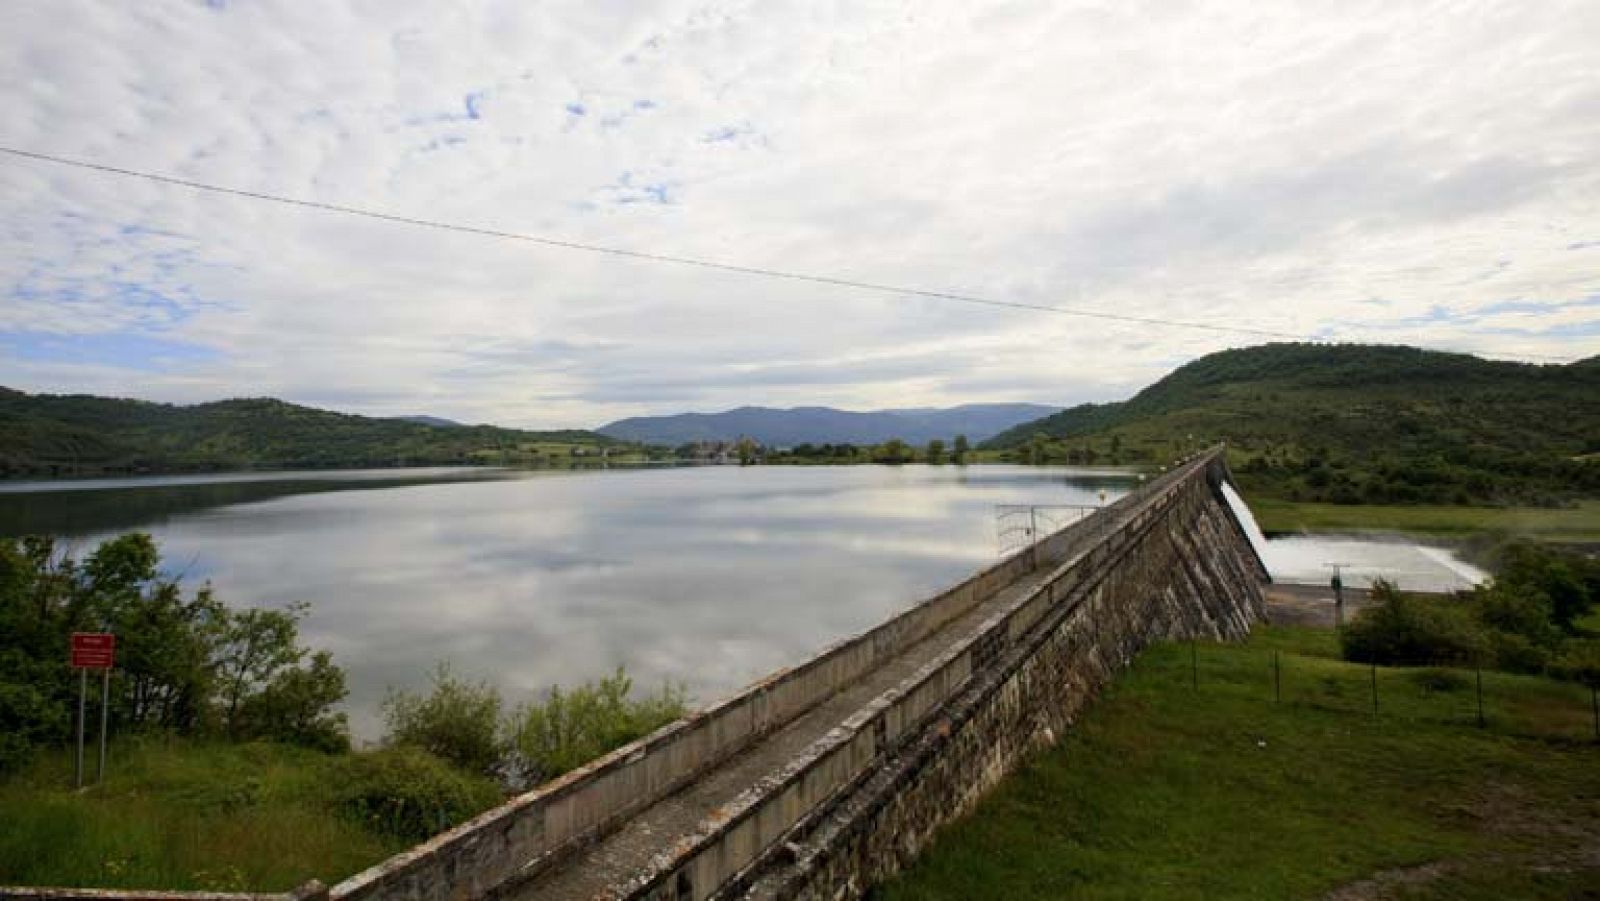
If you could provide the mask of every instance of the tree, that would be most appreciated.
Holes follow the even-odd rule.
[[[954,450],[953,452],[954,462],[959,465],[964,465],[969,451],[969,443],[966,434],[957,434],[954,440]]]
[[[1551,621],[1565,632],[1574,632],[1576,621],[1582,618],[1600,599],[1600,563],[1530,542],[1515,542],[1501,549],[1499,555],[1499,569],[1495,577],[1495,585],[1518,593],[1541,595],[1548,609]]]
[[[330,710],[343,696],[343,674],[324,653],[301,669],[306,651],[299,646],[296,624],[306,608],[302,605],[287,611],[230,611],[207,587],[186,598],[178,582],[161,576],[159,551],[149,535],[133,533],[105,541],[80,562],[49,537],[0,541],[0,772],[22,764],[38,745],[67,740],[77,682],[64,664],[72,631],[109,631],[117,636],[117,660],[110,679],[112,729],[163,730],[185,735],[203,734],[220,725],[226,733],[337,747],[342,735],[342,718]],[[249,729],[241,728],[249,710]]]
[[[260,690],[245,699],[237,714],[238,731],[242,736],[268,738],[329,751],[345,751],[350,747],[346,714],[330,710],[347,695],[345,672],[332,663],[330,652],[319,651],[312,655],[309,664],[282,669]]]
[[[755,441],[747,437],[741,437],[736,444],[737,455],[740,465],[750,465],[758,461],[759,447]]]
[[[471,772],[487,776],[497,775],[502,769],[506,748],[500,733],[501,697],[496,689],[484,681],[471,682],[456,676],[447,662],[439,662],[431,675],[431,690],[425,695],[391,689],[382,705],[387,731],[386,742],[392,745],[418,747]]]
[[[1025,448],[1025,460],[1027,464],[1032,465],[1043,464],[1047,455],[1049,444],[1049,438],[1043,433],[1035,433],[1029,440]]]
[[[242,703],[253,694],[263,690],[282,671],[299,663],[307,651],[298,646],[298,623],[307,609],[306,604],[294,604],[282,610],[253,608],[231,613],[225,619],[216,656],[216,668],[221,692],[219,712],[224,731],[232,737],[238,733],[238,714]]]
[[[913,449],[900,438],[891,438],[874,450],[873,457],[874,462],[889,464],[900,464],[912,462],[915,457]]]
[[[942,439],[932,439],[927,446],[927,461],[929,464],[940,465],[945,462],[945,445]]]

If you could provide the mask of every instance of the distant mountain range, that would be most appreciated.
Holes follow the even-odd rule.
[[[712,414],[691,413],[622,419],[599,428],[598,433],[624,441],[673,446],[702,441],[731,441],[745,436],[768,446],[782,447],[803,444],[877,444],[895,437],[918,446],[936,438],[950,442],[956,435],[964,435],[975,444],[1019,424],[1055,413],[1062,408],[1028,403],[967,404],[949,408],[923,408],[853,411],[822,407],[801,407],[786,409],[747,406]]]

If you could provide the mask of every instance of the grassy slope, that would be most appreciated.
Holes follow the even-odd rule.
[[[1381,871],[1446,861],[1436,870],[1416,871],[1412,898],[1559,898],[1600,883],[1595,837],[1600,835],[1600,777],[1587,690],[1541,678],[1484,674],[1490,728],[1476,729],[1469,676],[1454,691],[1427,690],[1419,671],[1379,671],[1380,717],[1372,718],[1368,669],[1330,659],[1334,638],[1329,632],[1264,628],[1245,646],[1200,645],[1200,691],[1190,688],[1189,651],[1184,646],[1164,645],[1144,653],[1063,743],[1039,756],[968,815],[943,831],[913,870],[880,891],[888,899],[1029,898],[1310,898]],[[1272,703],[1271,649],[1284,651],[1284,702]]]
[[[328,808],[340,772],[337,758],[297,748],[269,744],[205,745],[172,740],[146,743],[120,742],[112,746],[107,783],[78,794],[71,790],[71,768],[66,753],[45,757],[31,770],[0,786],[0,884],[87,885],[102,887],[275,891],[289,889],[314,876],[328,883],[363,869],[411,843],[371,831]],[[91,749],[88,762],[92,776],[95,760]]]
[[[242,399],[190,406],[180,406],[91,396],[31,395],[0,388],[0,474],[87,474],[134,470],[174,471],[231,468],[267,468],[438,464],[496,462],[512,456],[568,454],[574,445],[617,445],[616,440],[585,431],[532,432],[484,426],[441,428],[402,420],[361,417],[294,405],[271,399]]]

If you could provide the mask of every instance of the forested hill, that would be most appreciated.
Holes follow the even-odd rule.
[[[185,406],[81,395],[34,395],[0,387],[0,476],[72,476],[212,470],[436,465],[527,461],[536,455],[570,457],[573,445],[594,448],[620,443],[588,431],[533,432],[484,426],[439,427],[404,420],[363,417],[300,406],[273,399],[239,399]]]
[[[1227,439],[1236,471],[1247,486],[1294,499],[1357,503],[1458,503],[1547,502],[1600,492],[1600,357],[1566,365],[1528,365],[1398,346],[1273,344],[1214,354],[1189,363],[1122,403],[1077,406],[1006,431],[986,444],[1024,458],[1100,462],[1162,462],[1189,447]]]

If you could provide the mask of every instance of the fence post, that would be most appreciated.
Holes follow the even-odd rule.
[[[1198,690],[1198,667],[1196,641],[1192,636],[1190,641],[1191,649],[1192,685],[1194,690]]]
[[[87,669],[80,668],[80,692],[77,721],[77,737],[74,784],[74,788],[82,788],[84,779],[84,750],[87,682]]]
[[[1370,666],[1373,711],[1373,717],[1378,717],[1379,706],[1376,673],[1376,665],[1374,661]]]
[[[1481,665],[1476,669],[1477,718],[1477,724],[1479,728],[1484,728],[1486,724],[1483,708],[1482,672]]]

